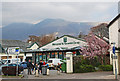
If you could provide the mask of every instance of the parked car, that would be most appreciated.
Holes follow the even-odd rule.
[[[50,58],[48,61],[49,68],[51,68],[55,69],[58,65],[58,62],[60,64],[64,62],[61,62],[61,59],[54,58]]]
[[[2,73],[5,75],[16,75],[17,65],[18,64],[7,64],[3,66],[2,69]],[[18,74],[19,74],[23,71],[23,67],[19,65],[18,66]]]
[[[0,60],[5,64],[7,64],[7,60],[8,62],[8,64],[14,63],[17,63],[18,60],[18,63],[21,62],[20,58],[16,59],[18,58],[13,58],[15,59],[6,59]]]
[[[0,66],[4,64],[1,60],[0,62]]]
[[[27,67],[27,62],[22,62],[18,65],[21,65],[25,70]]]

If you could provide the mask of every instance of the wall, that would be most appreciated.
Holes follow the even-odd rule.
[[[110,44],[114,42],[115,42],[115,46],[118,47],[120,47],[120,33],[118,31],[120,28],[120,18],[114,22],[109,28],[109,42]],[[110,64],[112,65],[113,64],[113,60],[111,56],[112,56],[113,52],[112,54],[112,49],[113,45],[111,45],[110,54]]]
[[[3,60],[1,59],[5,57],[6,60],[7,58],[7,54],[3,53],[0,53],[0,60]],[[12,58],[10,59],[15,58],[16,58],[17,55],[11,54],[9,54],[9,58]],[[24,53],[20,53],[19,56],[20,58],[22,55],[23,58],[23,62],[24,60]]]

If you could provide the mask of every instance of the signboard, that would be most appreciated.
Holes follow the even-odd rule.
[[[113,59],[117,59],[117,56],[113,56]]]
[[[20,48],[18,47],[9,47],[8,50],[8,54],[19,54],[20,50]]]
[[[70,57],[66,57],[67,60],[70,60]]]
[[[113,54],[115,54],[115,46],[113,46],[112,51],[113,49]]]

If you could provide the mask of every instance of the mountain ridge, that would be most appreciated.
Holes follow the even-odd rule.
[[[35,24],[25,23],[19,22],[21,23],[12,23],[2,28],[2,38],[5,39],[19,40],[23,40],[27,39],[29,35],[34,35],[38,36],[51,33],[57,32],[59,33],[58,36],[61,36],[65,34],[74,35],[74,36],[78,35],[80,31],[81,31],[86,34],[88,33],[90,28],[95,26],[97,25],[95,24],[99,22],[75,22],[68,21],[61,19],[53,19],[49,18],[47,19],[46,19],[40,22]]]

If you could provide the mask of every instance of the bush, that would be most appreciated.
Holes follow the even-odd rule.
[[[95,70],[95,68],[91,65],[76,65],[74,68],[74,73],[83,73],[90,72],[94,72]]]
[[[98,69],[99,67],[99,70],[106,71],[112,71],[113,70],[113,66],[111,65],[99,65]]]

